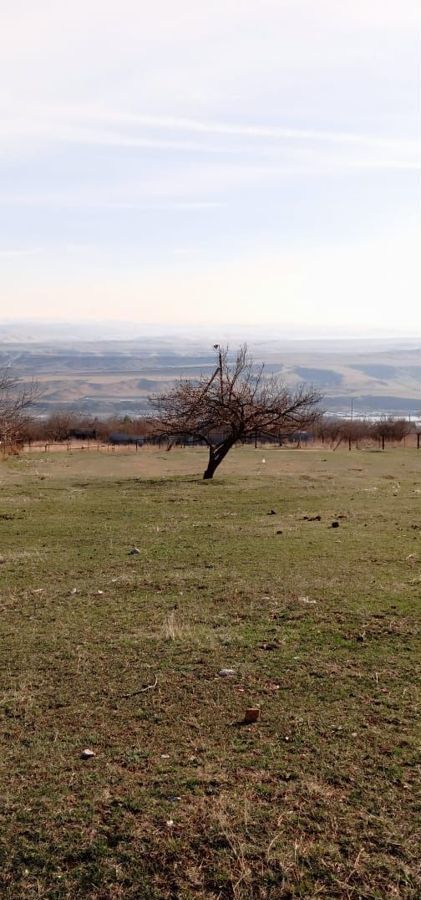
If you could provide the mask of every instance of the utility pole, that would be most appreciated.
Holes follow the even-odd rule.
[[[223,382],[222,359],[222,354],[221,347],[219,344],[215,344],[214,347],[215,350],[218,350],[218,356],[219,364],[218,366],[219,370],[220,384],[220,388],[221,402],[223,402]]]

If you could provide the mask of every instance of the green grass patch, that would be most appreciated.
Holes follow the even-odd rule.
[[[41,454],[1,463],[0,536],[1,677],[0,688],[0,887],[4,898],[187,900],[194,898],[249,900],[256,898],[419,898],[417,866],[419,839],[417,802],[419,733],[416,729],[419,601],[421,588],[421,457],[414,451],[332,452],[235,449],[211,483],[202,483],[204,451],[135,454]],[[260,706],[260,720],[250,727],[240,724],[247,706]],[[231,679],[217,675],[224,666],[237,671]],[[92,760],[80,759],[84,747],[95,751]],[[133,544],[141,550],[138,556],[128,555]]]

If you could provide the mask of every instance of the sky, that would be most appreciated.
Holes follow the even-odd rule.
[[[0,0],[0,319],[113,320],[169,325],[256,324],[302,334],[421,334],[420,172],[421,158],[419,94],[421,14],[417,0],[153,0]]]

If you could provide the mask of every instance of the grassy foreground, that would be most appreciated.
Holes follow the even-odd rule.
[[[6,898],[181,900],[239,898],[419,898],[416,758],[420,739],[415,727],[417,671],[416,623],[421,589],[421,453],[415,451],[339,452],[235,449],[211,483],[202,483],[203,451],[43,454],[0,463],[0,726],[0,894]],[[247,706],[260,706],[260,720],[251,726],[240,724]],[[217,675],[222,667],[235,668],[234,678]],[[85,747],[96,753],[89,761],[80,757]],[[133,543],[141,550],[138,556],[127,555]]]

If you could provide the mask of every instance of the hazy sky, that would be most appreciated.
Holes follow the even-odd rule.
[[[102,318],[164,323],[270,323],[318,330],[421,332],[420,275],[420,143],[419,124],[420,8],[416,0],[149,0],[0,0],[0,231],[1,317]]]

